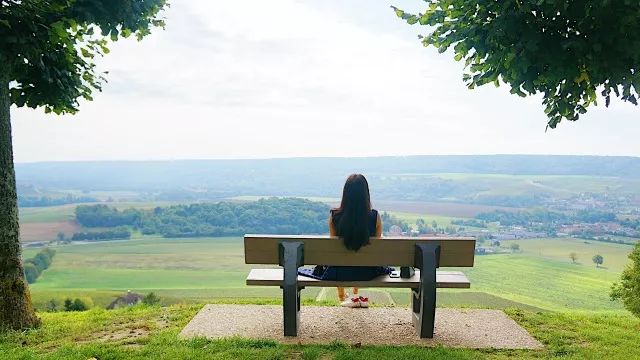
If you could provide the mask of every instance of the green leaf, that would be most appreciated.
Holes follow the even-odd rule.
[[[390,6],[394,9],[396,16],[402,18],[404,14],[404,11],[396,7],[392,6]]]

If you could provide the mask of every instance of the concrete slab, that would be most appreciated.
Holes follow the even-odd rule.
[[[284,343],[325,344],[335,340],[352,344],[373,345],[413,345],[430,346],[441,345],[450,347],[511,349],[541,349],[543,345],[503,312],[498,310],[474,309],[453,309],[445,308],[437,309],[435,335],[433,339],[419,339],[412,326],[410,309],[400,307],[380,307],[365,309],[353,309],[338,307],[312,306],[303,306],[301,310],[301,326],[298,337],[284,337],[282,333],[282,307],[262,305],[206,305],[179,334],[180,338],[204,337],[213,339],[238,336],[247,338],[276,340]]]

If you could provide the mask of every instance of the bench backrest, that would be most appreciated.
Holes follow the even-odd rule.
[[[415,237],[411,238],[395,237],[371,238],[370,244],[355,252],[345,248],[340,238],[320,235],[259,235],[249,234],[244,236],[245,264],[279,264],[279,255],[278,244],[283,241],[298,241],[304,243],[304,265],[380,266],[384,265],[397,266],[414,266],[415,257],[415,244],[422,242],[436,243],[440,245],[439,267],[471,267],[474,263],[475,237]]]

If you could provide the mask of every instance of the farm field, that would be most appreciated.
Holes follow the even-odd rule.
[[[455,217],[451,217],[439,215],[427,214],[420,214],[390,211],[389,213],[397,217],[402,220],[406,221],[411,226],[415,227],[416,221],[419,219],[423,219],[429,225],[431,225],[432,221],[436,221],[439,227],[446,227],[451,225],[451,220],[456,219]]]
[[[590,267],[596,267],[592,261],[592,257],[597,254],[603,255],[604,262],[601,267],[618,272],[622,271],[627,261],[627,257],[632,249],[631,245],[601,242],[597,241],[564,237],[562,238],[533,239],[513,240],[506,240],[501,242],[503,246],[508,248],[511,243],[517,243],[520,247],[520,251],[524,254],[544,258],[556,260],[568,263],[573,263],[568,254],[574,252],[577,256],[576,263],[583,266]]]
[[[463,227],[467,230],[481,230],[494,231],[498,229],[495,223],[489,223],[486,228],[473,227],[469,226],[464,226],[452,224],[451,221],[457,219],[469,219],[466,217],[455,217],[449,216],[437,215],[426,213],[416,214],[418,213],[410,213],[391,211],[389,213],[408,223],[408,224],[414,228],[416,228],[416,221],[419,219],[424,219],[427,225],[431,226],[432,221],[436,221],[438,227],[442,228],[452,226],[456,228]]]
[[[19,217],[21,225],[25,224],[36,223],[66,221],[71,221],[75,219],[74,211],[77,204],[68,204],[66,205],[43,207],[21,207],[19,210]]]
[[[100,306],[108,304],[114,296],[128,290],[144,293],[154,291],[164,297],[168,303],[183,302],[204,302],[217,299],[251,299],[280,298],[279,289],[270,287],[246,287],[243,281],[251,266],[243,264],[242,238],[202,238],[168,239],[157,237],[144,237],[126,241],[117,241],[59,246],[52,265],[31,287],[35,304],[40,307],[51,298],[60,299],[78,296],[91,297],[93,303]],[[475,267],[463,269],[472,281],[472,290],[447,290],[439,291],[439,306],[492,307],[498,308],[517,307],[528,309],[599,311],[622,312],[622,306],[608,300],[609,287],[619,276],[619,272],[571,263],[566,261],[538,257],[533,253],[477,256]],[[371,294],[373,303],[407,305],[409,301],[409,290],[373,290],[364,293]],[[320,288],[303,290],[304,298],[336,302],[335,291],[327,288],[319,298]],[[611,244],[600,243],[598,250],[604,253]],[[28,248],[23,256],[32,256],[37,250]]]
[[[472,182],[474,185],[488,189],[479,193],[479,196],[488,195],[508,195],[531,194],[542,191],[547,192],[559,197],[578,194],[585,192],[602,193],[613,191],[620,193],[637,194],[640,189],[640,180],[610,176],[561,175],[524,175],[464,173],[439,173],[435,174],[427,174],[423,176],[435,176],[440,178],[463,182]]]
[[[520,210],[518,208],[484,205],[462,203],[446,202],[407,201],[377,200],[373,203],[379,210],[418,214],[433,214],[447,217],[464,218],[471,218],[482,212],[491,212],[496,210],[513,211]]]

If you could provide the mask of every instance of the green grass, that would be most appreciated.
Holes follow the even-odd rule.
[[[578,266],[573,264],[550,259],[538,258],[522,254],[476,256],[474,268],[463,269],[472,283],[472,291],[484,292],[517,302],[553,311],[579,310],[590,311],[623,311],[620,304],[609,300],[609,292],[612,283],[618,280],[619,273],[604,269],[597,269],[593,267]]]
[[[577,261],[577,266],[596,267],[592,261],[592,257],[597,254],[603,255],[604,261],[603,267],[607,268],[612,271],[621,272],[628,260],[628,255],[632,249],[632,245],[619,244],[565,237],[566,238],[534,239],[517,240],[501,241],[502,246],[508,248],[511,243],[517,243],[520,247],[521,252],[528,255],[557,260],[570,263],[569,253],[575,252],[578,257]]]
[[[341,360],[358,359],[504,359],[508,358],[529,359],[635,359],[640,341],[640,321],[628,315],[557,313],[538,313],[511,309],[506,313],[528,330],[531,334],[546,346],[541,350],[480,350],[437,347],[431,348],[412,346],[354,346],[344,343],[332,343],[325,345],[284,345],[272,341],[235,338],[216,340],[201,339],[179,340],[176,335],[201,307],[193,305],[189,306],[180,305],[166,308],[138,306],[111,311],[95,310],[77,313],[39,313],[44,323],[39,329],[24,331],[10,331],[0,332],[0,356],[3,360],[24,359],[178,359],[295,359],[316,360],[337,359]]]

